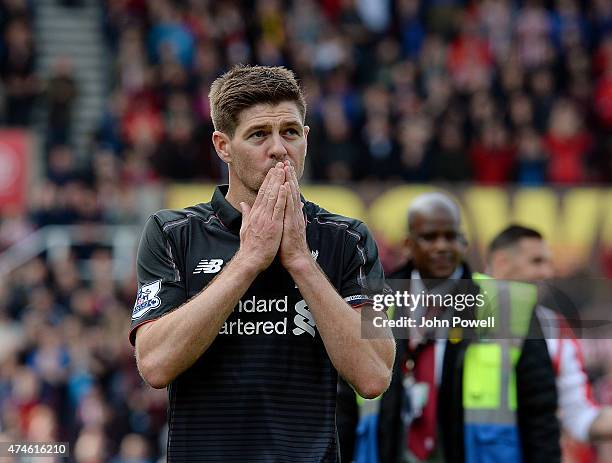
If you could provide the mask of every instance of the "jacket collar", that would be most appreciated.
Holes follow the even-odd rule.
[[[237,210],[227,201],[226,196],[229,186],[227,185],[218,185],[215,190],[211,201],[211,205],[215,214],[223,224],[227,228],[232,231],[239,232],[241,226],[242,218],[241,212]]]
[[[227,201],[226,196],[230,185],[225,184],[223,185],[218,185],[215,190],[211,201],[211,205],[215,214],[226,228],[237,233],[240,231],[242,220],[242,212],[236,209]],[[303,210],[307,218],[307,223],[311,221],[309,218],[313,214],[312,209],[312,203],[307,202],[301,194],[301,200],[305,205]]]

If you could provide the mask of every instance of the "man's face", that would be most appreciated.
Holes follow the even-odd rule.
[[[450,211],[440,210],[435,210],[427,213],[418,213],[414,218],[409,236],[407,240],[416,268],[423,278],[434,278],[445,279],[451,276],[460,263],[464,252],[464,242],[459,229],[458,221]]]
[[[267,104],[259,104],[242,111],[234,135],[229,142],[230,166],[233,176],[233,181],[239,181],[248,189],[256,193],[259,189],[268,171],[278,162],[289,160],[294,167],[299,180],[303,173],[309,127],[303,125],[301,116],[297,106],[294,102],[283,102],[275,105]]]
[[[545,241],[537,238],[523,238],[514,246],[508,249],[497,251],[498,256],[493,256],[491,274],[496,278],[517,280],[529,282],[535,282],[552,278],[554,275],[551,252]]]

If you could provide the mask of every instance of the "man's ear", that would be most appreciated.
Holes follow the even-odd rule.
[[[489,275],[499,279],[505,279],[510,278],[509,272],[511,264],[511,258],[506,250],[498,250],[491,253],[489,257],[488,267],[488,271]]]
[[[406,261],[411,259],[413,255],[414,244],[415,244],[413,239],[411,235],[407,235],[404,239],[402,245],[402,247],[400,253],[402,257],[402,261]]]
[[[212,142],[215,148],[217,154],[221,160],[227,164],[231,164],[232,159],[231,156],[231,152],[229,147],[230,143],[230,139],[227,134],[223,132],[215,130],[212,135]]]
[[[310,129],[310,127],[306,125],[304,127],[304,137],[306,144],[305,156],[306,154],[307,156],[307,148],[308,140],[307,140]]]
[[[415,243],[414,239],[411,234],[407,234],[403,242],[403,248],[408,252],[412,253],[414,249]]]

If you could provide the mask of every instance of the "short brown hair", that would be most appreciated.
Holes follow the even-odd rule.
[[[233,137],[241,111],[262,103],[277,104],[286,101],[294,102],[297,106],[304,123],[306,112],[306,105],[303,93],[292,71],[280,66],[273,67],[261,66],[236,65],[213,82],[209,95],[212,119],[215,129]]]

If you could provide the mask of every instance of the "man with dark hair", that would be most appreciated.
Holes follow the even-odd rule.
[[[588,377],[584,369],[580,345],[570,333],[567,321],[563,316],[541,305],[536,312],[544,328],[547,345],[555,370],[559,401],[560,418],[564,428],[573,438],[582,442],[606,439],[612,439],[612,408],[607,407],[602,408],[595,404],[591,395]],[[550,279],[554,276],[551,251],[542,235],[536,230],[519,225],[512,224],[497,235],[489,245],[488,262],[490,275],[498,279],[517,280],[535,283]],[[566,335],[560,336],[561,330]]]
[[[337,372],[365,397],[376,397],[388,387],[395,348],[391,338],[365,339],[361,337],[360,311],[371,309],[371,292],[382,289],[384,276],[374,241],[363,222],[330,213],[300,197],[298,181],[303,172],[308,127],[304,125],[305,111],[304,98],[292,72],[280,67],[237,66],[212,83],[210,98],[215,131],[212,138],[218,156],[229,165],[229,186],[219,186],[210,202],[176,211],[159,211],[149,218],[138,250],[139,291],[133,313],[130,339],[135,345],[139,372],[153,388],[168,387],[170,403],[168,461],[271,462],[337,462],[335,416]]]
[[[531,282],[553,278],[553,270],[551,253],[542,236],[538,231],[519,225],[510,225],[497,235],[490,244],[488,252],[488,265],[495,270],[494,277],[504,279],[516,279]]]
[[[523,238],[532,238],[538,240],[544,239],[539,231],[516,224],[511,224],[499,233],[491,242],[489,246],[489,252],[507,248],[516,244]]]

